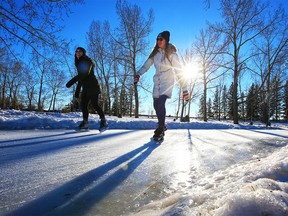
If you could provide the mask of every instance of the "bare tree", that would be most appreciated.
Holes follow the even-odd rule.
[[[214,27],[210,26],[205,30],[200,30],[200,36],[197,37],[195,42],[192,48],[193,52],[200,58],[198,62],[201,62],[201,69],[200,73],[202,73],[203,89],[203,104],[200,105],[204,107],[203,108],[204,115],[203,118],[206,122],[208,118],[207,115],[207,96],[208,84],[215,80],[228,71],[224,68],[223,72],[219,72],[219,69],[224,66],[223,54],[226,50],[227,46],[227,42],[223,41],[222,34],[220,31],[214,31]]]
[[[135,76],[137,71],[137,62],[139,54],[144,54],[147,49],[148,44],[145,39],[151,31],[152,24],[154,20],[154,15],[152,9],[150,9],[146,18],[143,14],[140,7],[136,5],[132,5],[128,3],[124,0],[117,0],[116,5],[116,10],[118,15],[120,19],[120,27],[116,29],[116,33],[117,37],[115,39],[118,45],[122,47],[121,52],[121,60],[128,63],[129,67],[131,71],[131,77]],[[138,118],[139,116],[139,102],[137,85],[134,85],[135,107],[135,117]],[[131,79],[131,83],[133,82]]]
[[[111,58],[111,45],[110,28],[110,24],[106,21],[102,25],[100,21],[93,21],[90,26],[88,34],[88,50],[92,59],[94,60],[95,64],[95,69],[96,75],[99,80],[102,87],[103,105],[108,104],[108,108],[103,107],[106,111],[108,110],[110,116],[111,114],[111,91],[110,89],[111,75],[113,67],[113,58]]]
[[[23,75],[23,68],[21,63],[20,62],[10,61],[9,69],[8,82],[8,88],[9,92],[8,93],[8,97],[9,107],[14,109],[18,109],[20,108],[18,102],[18,95],[23,78],[22,73]]]
[[[35,95],[36,97],[36,91],[37,79],[35,79],[34,75],[34,71],[33,74],[31,68],[26,68],[24,69],[25,79],[24,78],[23,83],[24,91],[23,89],[24,95],[24,97],[28,99],[26,101],[27,109],[30,110],[34,110],[35,108],[35,104],[36,100]]]
[[[247,50],[253,39],[257,37],[266,29],[271,25],[268,22],[268,26],[264,24],[263,15],[268,6],[260,1],[250,0],[221,0],[221,6],[222,16],[224,20],[223,24],[218,24],[215,29],[225,34],[231,46],[231,50],[227,54],[233,61],[229,68],[233,73],[233,120],[234,124],[239,124],[238,115],[238,79],[241,72],[246,69],[246,65],[247,61],[252,57],[251,53],[247,53]]]
[[[63,89],[64,83],[65,78],[64,71],[61,71],[55,68],[51,68],[50,66],[50,72],[46,78],[47,84],[51,92],[51,97],[48,110],[51,110],[51,108],[54,112],[56,109],[56,105],[57,97],[59,93],[60,90]]]
[[[43,99],[47,97],[43,95],[44,91],[45,81],[45,75],[46,77],[48,72],[49,74],[49,63],[47,59],[39,58],[41,57],[34,52],[34,56],[33,69],[35,72],[36,76],[38,80],[39,87],[38,94],[37,107],[38,111],[42,111],[44,108],[45,100]]]
[[[254,43],[254,47],[256,47],[256,57],[258,60],[254,61],[260,72],[256,72],[261,78],[261,83],[259,91],[265,92],[265,98],[262,104],[263,114],[263,120],[267,126],[270,125],[269,119],[272,113],[270,111],[271,95],[273,87],[271,87],[271,78],[273,74],[280,77],[284,70],[280,69],[285,66],[285,60],[287,59],[288,55],[287,49],[288,45],[288,19],[287,15],[282,7],[279,7],[278,9],[270,13],[267,13],[266,22],[265,26],[270,26],[260,33],[261,38]]]
[[[5,94],[7,94],[8,78],[8,67],[2,65],[1,68],[0,78],[1,84],[1,97],[0,95],[1,100],[0,104],[2,109],[6,109],[7,107],[6,99],[7,95]]]
[[[0,40],[11,53],[16,58],[15,48],[19,49],[21,46],[26,52],[29,48],[33,50],[38,54],[45,58],[45,57],[38,48],[42,46],[54,48],[60,48],[62,43],[58,43],[62,40],[57,34],[62,30],[63,26],[59,26],[59,20],[71,13],[69,6],[72,4],[82,3],[84,0],[76,0],[56,2],[50,2],[46,0],[41,0],[37,1],[31,0],[20,1],[14,0],[2,0],[0,7],[0,27]]]

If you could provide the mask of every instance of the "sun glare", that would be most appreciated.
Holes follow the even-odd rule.
[[[184,75],[186,78],[187,79],[197,79],[197,75],[200,69],[200,68],[197,63],[188,63],[190,64],[186,64],[183,68]]]

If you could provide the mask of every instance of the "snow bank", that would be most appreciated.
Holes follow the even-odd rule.
[[[288,145],[280,150],[275,152],[269,156],[261,159],[257,158],[243,164],[238,164],[234,165],[228,169],[216,172],[212,175],[206,177],[196,185],[192,185],[187,188],[187,193],[183,194],[175,193],[174,195],[159,201],[153,201],[149,204],[145,206],[137,213],[132,215],[142,216],[161,215],[185,215],[198,216],[202,215],[225,216],[231,215],[236,216],[261,216],[265,215],[278,216],[288,216],[288,210]]]
[[[25,111],[11,110],[0,110],[0,129],[4,130],[37,129],[72,129],[76,127],[82,120],[82,113],[80,112],[62,113]],[[236,128],[243,129],[254,129],[265,128],[263,124],[255,124],[251,126],[248,122],[235,125],[230,122],[209,121],[209,122],[198,121],[194,121],[187,123],[177,121],[173,121],[173,119],[167,117],[166,124],[169,129],[232,129]],[[155,129],[157,122],[156,118],[152,119],[144,118],[140,118],[136,119],[127,117],[119,118],[111,116],[107,117],[110,129]],[[92,129],[98,129],[99,125],[99,119],[98,115],[94,114],[90,114],[89,119],[89,127]],[[274,128],[279,127],[279,125],[275,125]],[[284,126],[288,128],[288,123]]]

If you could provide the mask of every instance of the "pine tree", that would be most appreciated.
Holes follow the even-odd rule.
[[[281,101],[283,97],[281,90],[281,84],[280,77],[276,75],[272,79],[272,84],[271,101],[270,112],[270,116],[273,116],[273,120],[274,120],[278,121],[281,114],[280,115],[281,109]]]
[[[284,118],[287,122],[288,120],[288,81],[286,81],[286,83],[284,87],[284,91],[283,102],[283,109],[282,109],[284,112]]]
[[[207,108],[207,114],[209,118],[213,118],[212,103],[212,102],[211,98],[208,99]]]
[[[224,118],[225,119],[226,119],[228,110],[229,110],[228,107],[228,100],[227,93],[227,89],[226,85],[224,85],[222,93],[221,102],[221,111]]]
[[[257,83],[255,86],[255,97],[254,112],[253,117],[254,115],[255,120],[260,120],[261,106],[261,97],[259,93],[259,89],[260,87]]]
[[[214,118],[218,118],[219,122],[221,117],[220,108],[220,98],[219,89],[219,85],[218,87],[217,85],[216,90],[214,94],[213,107],[212,107],[214,115]]]
[[[246,118],[247,118],[252,122],[254,119],[255,121],[256,113],[255,115],[256,109],[255,111],[256,101],[257,99],[255,93],[256,93],[255,88],[255,87],[254,83],[253,83],[250,88],[248,92],[246,103]]]
[[[202,93],[200,100],[200,104],[198,112],[198,117],[203,118],[204,116],[204,105],[203,107],[204,101],[204,96]]]
[[[245,112],[246,114],[245,110],[246,106],[245,105],[245,101],[244,103],[245,95],[243,91],[241,94],[239,106],[240,117],[239,115],[240,119],[245,119]]]
[[[227,112],[229,119],[232,119],[233,117],[233,92],[234,88],[233,87],[233,82],[230,86],[227,96],[227,103],[228,101],[227,105],[228,109],[228,114]]]

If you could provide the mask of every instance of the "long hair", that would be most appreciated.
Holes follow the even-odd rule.
[[[177,52],[177,50],[176,46],[170,43],[168,43],[165,48],[165,57],[170,61],[169,57],[173,52]],[[157,43],[157,41],[153,49],[148,58],[153,58],[157,53],[159,49],[159,47]]]
[[[83,57],[87,57],[86,54],[86,50],[82,47],[77,47],[76,52],[79,48],[83,53],[83,54],[79,59],[76,57],[76,53],[75,53],[74,57],[74,61],[76,68],[78,64],[81,58],[82,60]]]

